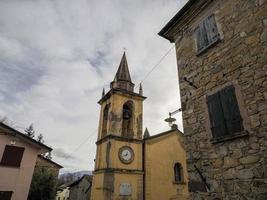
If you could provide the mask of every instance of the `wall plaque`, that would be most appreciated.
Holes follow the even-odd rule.
[[[128,183],[121,183],[120,186],[120,195],[124,196],[128,196],[132,194],[132,192],[131,185]]]

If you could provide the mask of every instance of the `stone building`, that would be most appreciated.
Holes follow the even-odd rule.
[[[55,162],[50,159],[46,158],[43,156],[42,155],[38,155],[34,171],[34,173],[39,170],[42,170],[43,168],[47,169],[51,172],[52,172],[55,178],[57,178],[59,173],[59,170],[64,167]]]
[[[74,182],[69,185],[68,185],[70,193],[69,194],[69,200],[90,200],[91,191],[92,181],[92,176],[90,175],[85,175],[81,177],[81,178]]]
[[[164,27],[158,34],[171,42],[175,43],[179,78],[185,137],[185,146],[187,154],[187,164],[190,183],[189,187],[192,199],[267,199],[267,168],[266,164],[267,124],[267,0],[189,0],[186,4]]]
[[[95,169],[93,173],[93,178],[91,196],[91,200],[140,200],[144,199],[148,200],[171,199],[186,199],[188,194],[186,165],[185,162],[185,152],[181,144],[182,133],[175,129],[150,137],[148,131],[145,132],[145,140],[143,136],[142,124],[143,120],[143,101],[146,97],[143,96],[141,85],[138,93],[134,92],[134,84],[132,83],[125,54],[124,53],[114,80],[111,83],[111,88],[109,92],[103,95],[100,101],[98,102],[101,106],[97,144],[97,150],[95,162]]]

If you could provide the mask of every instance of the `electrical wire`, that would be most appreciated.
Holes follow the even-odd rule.
[[[94,135],[97,130],[96,128],[94,131],[90,133],[88,137],[83,140],[83,142],[82,142],[78,145],[77,146],[72,152],[73,153],[76,151],[82,146]]]
[[[174,44],[169,50],[168,48],[168,50],[159,60],[150,70],[144,77],[143,80],[142,78],[139,84],[135,86],[135,90],[138,86],[139,85],[144,82],[151,73],[159,66],[160,66],[161,63],[167,56],[172,50],[175,46]]]

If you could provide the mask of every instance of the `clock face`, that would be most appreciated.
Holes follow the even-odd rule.
[[[119,157],[122,162],[126,164],[128,164],[132,162],[134,157],[134,155],[133,151],[130,147],[126,146],[124,146],[120,148],[119,151]]]

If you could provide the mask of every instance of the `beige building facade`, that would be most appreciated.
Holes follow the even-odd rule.
[[[144,186],[145,198],[147,200],[156,200],[160,199],[169,200],[180,200],[188,199],[189,196],[188,191],[188,180],[186,164],[186,154],[183,148],[183,134],[175,127],[170,130],[159,134],[144,138],[144,160],[145,188]]]
[[[181,145],[180,139],[182,135],[178,130],[174,130],[161,134],[156,137],[150,137],[146,131],[146,139],[143,138],[143,130],[142,126],[143,120],[143,101],[147,98],[143,96],[142,86],[140,85],[138,93],[134,92],[134,84],[132,83],[125,54],[124,52],[117,72],[114,79],[111,83],[111,88],[106,94],[103,90],[102,99],[98,102],[101,106],[100,116],[97,145],[97,150],[95,162],[95,169],[93,175],[91,198],[93,200],[158,200],[158,196],[164,199],[186,199],[187,193],[187,176],[185,160],[185,153]],[[163,148],[161,152],[159,148]],[[176,173],[173,172],[176,168]],[[174,180],[177,176],[177,181]]]
[[[189,0],[185,6],[169,21],[159,34],[176,45],[176,50],[182,107],[185,138],[185,146],[189,179],[189,188],[192,199],[267,199],[267,163],[266,159],[267,115],[267,11],[267,1],[261,0]]]
[[[37,155],[53,150],[51,148],[28,137],[14,129],[2,123],[0,123],[0,181],[0,200],[26,200],[27,198],[35,165],[37,159]]]

